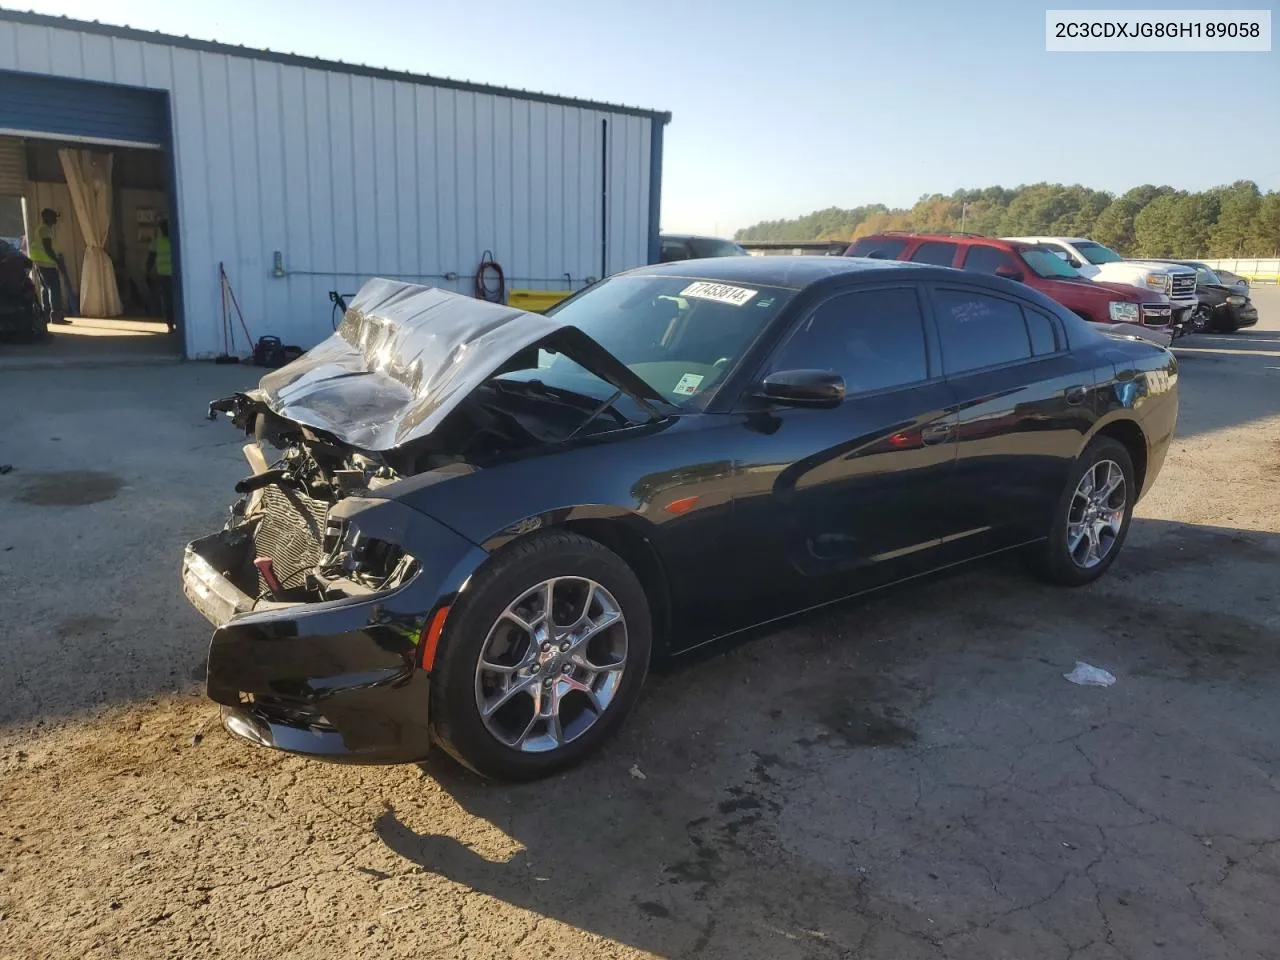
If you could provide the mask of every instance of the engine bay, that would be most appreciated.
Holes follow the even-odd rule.
[[[232,506],[224,534],[227,539],[221,572],[256,604],[315,602],[393,591],[412,578],[418,563],[399,546],[364,535],[354,523],[333,516],[333,507],[347,498],[371,496],[403,478],[429,471],[466,473],[569,440],[616,431],[635,424],[616,407],[617,393],[603,401],[529,380],[508,380],[495,376],[470,393],[431,434],[403,448],[379,453],[358,450],[317,429],[280,417],[251,396],[238,394],[210,404],[210,417],[224,411],[251,440],[241,448],[252,472],[235,485],[240,497]]]

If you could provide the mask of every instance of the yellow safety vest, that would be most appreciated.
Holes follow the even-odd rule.
[[[41,266],[56,266],[56,260],[51,258],[44,248],[44,240],[48,240],[53,247],[53,231],[49,225],[42,223],[36,228],[35,241],[29,253],[29,258],[35,263]]]
[[[162,235],[156,235],[151,242],[150,252],[155,255],[155,270],[158,276],[166,277],[172,275],[172,258],[171,239]]]

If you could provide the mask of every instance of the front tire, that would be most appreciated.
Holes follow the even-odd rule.
[[[1212,312],[1204,305],[1200,303],[1192,312],[1189,323],[1189,332],[1199,334],[1205,333],[1211,331],[1213,326]]]
[[[1037,573],[1049,582],[1065,586],[1081,586],[1095,581],[1107,571],[1119,553],[1127,534],[1138,492],[1131,457],[1122,443],[1108,437],[1097,437],[1087,446],[1075,463],[1057,505],[1048,538],[1037,549],[1033,565]]]
[[[47,317],[42,310],[34,309],[31,313],[28,328],[21,335],[21,342],[28,343],[41,343],[49,337]]]
[[[652,643],[649,604],[638,578],[622,559],[595,541],[566,531],[549,531],[521,539],[500,550],[486,564],[450,612],[431,679],[432,723],[438,743],[460,762],[486,778],[530,781],[567,769],[600,747],[616,730],[637,700],[647,674]]]

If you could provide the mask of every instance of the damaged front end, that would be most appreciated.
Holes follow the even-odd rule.
[[[420,667],[433,615],[444,616],[462,577],[483,559],[483,551],[434,520],[393,499],[378,498],[370,487],[344,496],[336,485],[326,488],[297,479],[291,467],[274,466],[252,475],[224,530],[187,545],[183,573],[184,593],[215,628],[209,651],[206,686],[209,697],[222,706],[224,723],[232,733],[256,743],[298,753],[363,762],[396,762],[421,759],[429,749],[427,675]],[[295,446],[278,463],[300,459]],[[273,478],[262,487],[251,481],[264,476]]]
[[[223,707],[224,724],[235,734],[256,743],[305,754],[365,762],[416,760],[426,754],[430,739],[424,649],[442,624],[455,594],[486,553],[447,526],[395,498],[400,479],[429,472],[438,483],[576,436],[634,425],[613,407],[624,393],[641,420],[653,420],[665,402],[592,340],[550,318],[408,284],[371,280],[353,302],[337,332],[306,355],[264,377],[259,388],[211,403],[208,415],[226,414],[249,438],[243,449],[249,468],[224,530],[189,543],[184,558],[184,593],[215,628],[208,659],[207,694]],[[502,383],[502,372],[537,365],[540,350],[566,353],[615,392],[605,401],[548,388],[537,380]]]

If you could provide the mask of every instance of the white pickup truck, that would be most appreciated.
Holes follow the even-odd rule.
[[[1096,241],[1080,238],[1038,236],[1003,238],[1007,240],[1041,244],[1051,248],[1084,277],[1099,282],[1124,284],[1165,294],[1173,308],[1173,323],[1186,330],[1190,316],[1198,305],[1196,270],[1158,261],[1129,260]]]

